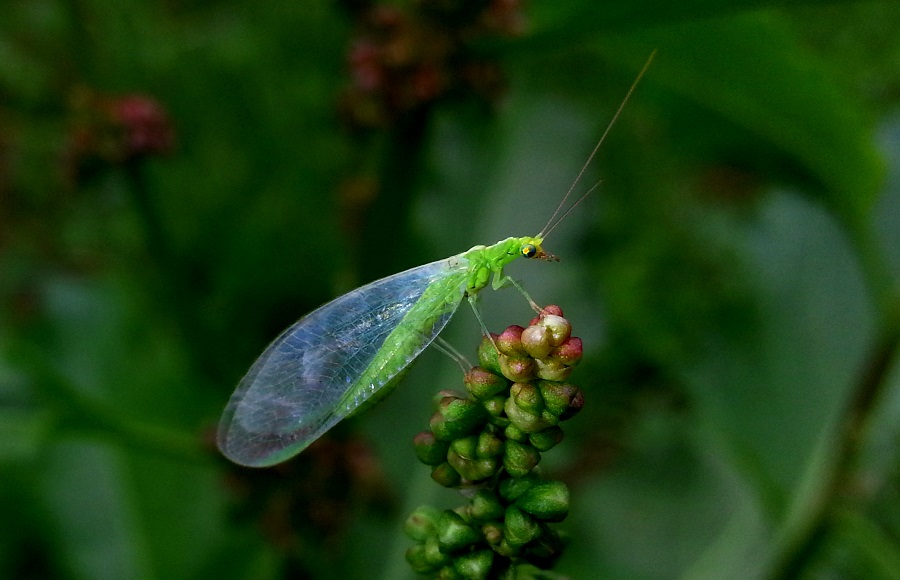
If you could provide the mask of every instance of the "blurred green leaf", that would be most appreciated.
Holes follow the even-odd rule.
[[[54,421],[52,413],[46,410],[21,409],[0,407],[0,466],[7,464],[15,465],[24,460],[30,461],[36,458],[41,447],[45,444]]]
[[[59,566],[74,578],[148,578],[153,576],[152,565],[147,553],[146,538],[139,528],[139,518],[123,484],[125,480],[121,454],[102,447],[81,442],[71,442],[54,447],[45,460],[44,477],[41,485],[42,507],[47,514],[49,531],[58,550]]]
[[[702,105],[709,112],[768,141],[769,145],[794,158],[797,170],[808,175],[823,186],[811,188],[814,196],[822,198],[851,228],[851,233],[857,235],[875,201],[882,178],[882,161],[872,141],[871,123],[859,101],[847,92],[836,76],[834,69],[798,42],[796,32],[775,13],[742,15],[713,22],[698,21],[643,30],[638,33],[601,38],[594,41],[608,55],[638,54],[657,48],[659,53],[653,76],[654,80]],[[729,154],[745,155],[740,161],[753,168],[753,152],[738,150]]]

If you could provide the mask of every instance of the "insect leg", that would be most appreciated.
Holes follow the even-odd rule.
[[[496,276],[495,274],[492,286],[495,290],[509,284],[516,288],[525,298],[531,307],[536,313],[540,313],[542,309],[531,297],[520,283],[516,280],[506,275]]]
[[[438,335],[432,345],[436,348],[459,364],[465,374],[473,365],[464,356],[447,341]]]
[[[477,295],[473,294],[468,294],[468,301],[482,330],[484,336],[490,340],[495,349],[497,349],[496,344],[481,315],[476,303]]]

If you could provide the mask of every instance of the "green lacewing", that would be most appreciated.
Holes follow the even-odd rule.
[[[511,237],[489,246],[480,245],[449,258],[422,265],[368,284],[343,295],[311,312],[289,327],[266,348],[239,383],[223,413],[216,438],[221,452],[237,464],[254,467],[272,466],[294,456],[377,394],[381,397],[411,363],[432,343],[450,320],[465,297],[481,322],[475,303],[478,293],[489,285],[495,290],[510,284],[520,290],[535,310],[539,310],[521,286],[502,272],[505,266],[518,258],[556,260],[541,247],[545,238],[594,188],[588,191],[554,222],[654,57],[653,51],[590,156],[542,232],[534,236]]]

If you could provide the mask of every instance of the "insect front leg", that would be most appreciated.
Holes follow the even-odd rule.
[[[515,279],[501,273],[495,273],[492,283],[492,289],[497,290],[509,284],[516,288],[525,298],[535,312],[540,313],[542,309],[531,297],[520,283]]]

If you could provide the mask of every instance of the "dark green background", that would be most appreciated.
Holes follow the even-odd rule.
[[[396,127],[356,134],[340,124],[337,102],[350,83],[345,59],[356,30],[345,12],[330,3],[274,1],[6,0],[0,7],[0,578],[399,578],[408,575],[402,521],[419,504],[453,505],[461,500],[433,484],[412,453],[411,437],[426,426],[433,392],[461,386],[457,367],[428,351],[393,397],[280,469],[253,473],[227,464],[210,443],[218,415],[243,373],[275,334],[313,307],[369,280],[511,235],[534,235],[552,213],[652,49],[659,54],[584,180],[603,183],[546,241],[561,263],[517,263],[510,269],[539,302],[560,304],[586,344],[585,360],[572,377],[584,390],[588,406],[567,426],[568,439],[543,462],[573,490],[569,549],[557,570],[574,578],[900,578],[900,377],[896,370],[900,267],[900,10],[896,3],[756,2],[531,2],[525,36],[493,39],[474,47],[504,71],[508,90],[491,106],[463,94],[428,107],[422,140],[408,144]],[[76,96],[86,90],[111,96],[138,93],[154,98],[169,112],[177,139],[173,151],[129,166],[105,165],[88,179],[73,180],[65,170]],[[485,292],[483,309],[491,330],[526,322],[532,314],[516,292]],[[469,355],[480,338],[473,316],[464,307],[445,336]]]

